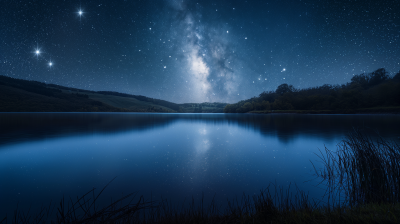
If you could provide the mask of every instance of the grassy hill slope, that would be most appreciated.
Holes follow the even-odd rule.
[[[0,76],[0,112],[176,112],[175,110],[155,103],[138,100],[131,95],[109,92],[98,92],[72,88],[51,84],[41,83],[41,82],[16,79],[4,76]],[[151,98],[141,97],[150,102]],[[177,105],[166,101],[167,104]]]
[[[51,96],[44,95],[39,93],[32,92],[27,90],[10,86],[0,84],[0,112],[97,112],[101,111],[106,112],[123,112],[124,110],[101,103],[101,102],[86,98],[76,94],[66,94],[58,92],[54,92]]]
[[[0,112],[78,112],[82,111],[93,112],[99,111],[106,112],[138,112],[197,113],[222,113],[226,104],[222,103],[203,103],[199,104],[195,103],[178,104],[166,101],[138,95],[133,95],[108,91],[92,91],[61,86],[60,85],[41,83],[41,82],[16,79],[4,76],[0,76]]]
[[[87,92],[89,93],[85,93],[89,98],[117,108],[123,108],[128,110],[139,111],[160,112],[178,112],[174,110],[170,108],[166,107],[156,104],[148,102],[138,100],[132,97],[123,97],[119,96],[109,95],[93,92]]]

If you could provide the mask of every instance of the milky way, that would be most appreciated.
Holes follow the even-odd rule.
[[[187,87],[190,98],[196,102],[223,102],[231,98],[235,99],[234,94],[238,94],[239,88],[241,81],[240,74],[235,74],[234,70],[239,71],[237,58],[235,57],[234,44],[229,35],[229,26],[225,24],[207,24],[202,21],[204,16],[200,13],[203,7],[196,3],[193,11],[188,9],[185,1],[170,1],[172,8],[176,10],[166,16],[172,16],[173,24],[171,30],[171,37],[177,42],[178,48],[183,49],[180,53],[183,60],[179,61],[178,67],[182,68],[180,72],[189,83]]]
[[[384,67],[392,74],[400,71],[400,12],[400,1],[346,0],[335,1],[321,0],[252,0],[244,1],[224,0],[216,1],[168,0],[82,1],[18,0],[2,2],[0,30],[0,67],[2,75],[92,90],[107,90],[158,98],[178,103],[189,102],[235,102],[255,96],[264,91],[274,90],[282,83],[292,84],[297,88],[305,88],[325,84],[345,84],[352,76]]]

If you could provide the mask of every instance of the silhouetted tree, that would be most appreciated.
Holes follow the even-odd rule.
[[[389,79],[389,77],[388,72],[383,68],[381,68],[373,72],[369,75],[369,85],[372,86],[377,85]]]
[[[290,93],[295,91],[295,88],[291,85],[289,85],[285,83],[280,85],[279,85],[276,90],[275,92],[280,95],[282,95],[286,93]]]
[[[247,111],[245,112],[253,110],[253,106],[252,103],[248,102],[246,102],[242,107],[244,111]]]
[[[262,109],[266,110],[270,110],[271,109],[271,105],[269,101],[264,101],[266,100],[262,101]]]
[[[400,71],[393,77],[393,81],[398,82],[400,82]]]
[[[352,85],[358,84],[364,88],[366,88],[367,87],[369,82],[369,78],[364,74],[359,74],[361,75],[356,75],[352,77],[351,82]]]

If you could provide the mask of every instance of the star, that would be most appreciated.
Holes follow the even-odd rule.
[[[38,48],[36,48],[34,52],[37,58],[38,60],[38,58],[41,53],[40,49]]]
[[[51,61],[48,63],[49,67],[52,67],[53,66],[53,62]]]
[[[77,13],[80,19],[81,19],[84,13],[81,8],[80,8]]]

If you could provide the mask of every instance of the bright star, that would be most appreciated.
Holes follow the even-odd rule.
[[[34,53],[36,56],[38,60],[39,55],[42,53],[38,47],[34,50],[33,54]]]
[[[80,8],[77,13],[80,19],[81,19],[84,13],[81,8]]]
[[[50,60],[49,65],[49,67],[52,67],[53,64]]]

